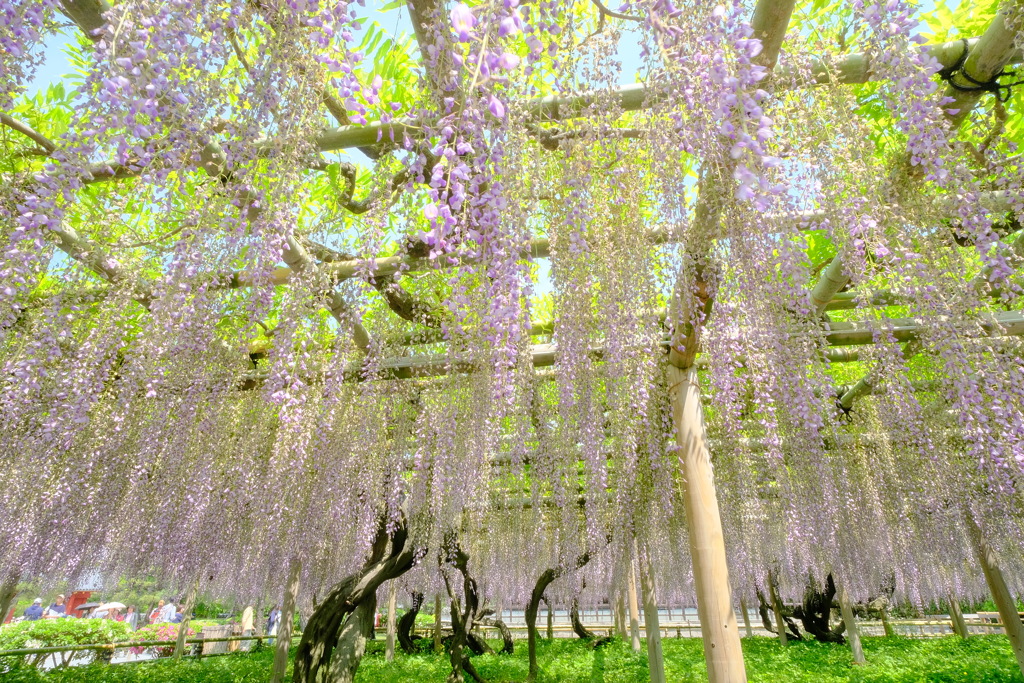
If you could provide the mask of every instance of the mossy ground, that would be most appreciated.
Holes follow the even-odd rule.
[[[927,639],[889,638],[865,638],[866,666],[854,666],[848,647],[799,641],[783,648],[772,638],[743,639],[748,676],[750,683],[1024,683],[1005,637],[996,635],[975,637],[966,642],[954,637]],[[269,649],[258,652],[210,658],[200,661],[137,663],[111,666],[93,665],[44,674],[31,670],[16,670],[3,675],[4,683],[266,683],[273,655]],[[577,640],[558,639],[539,643],[539,661],[543,674],[540,681],[575,683],[638,683],[649,680],[645,655],[632,652],[626,643],[614,642],[596,650]],[[384,660],[382,640],[371,642],[356,679],[362,683],[443,683],[449,670],[446,657],[439,655],[399,655],[392,664]],[[668,681],[679,683],[707,681],[700,639],[663,640]],[[474,657],[475,668],[491,683],[521,683],[527,676],[526,642],[517,642],[516,655]]]

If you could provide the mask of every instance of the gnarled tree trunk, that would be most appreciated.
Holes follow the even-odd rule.
[[[412,654],[417,650],[415,641],[411,634],[419,611],[422,605],[424,597],[421,592],[412,592],[412,602],[410,610],[406,612],[398,622],[397,635],[399,644],[403,651],[408,654]]]
[[[537,628],[536,623],[541,600],[547,587],[555,580],[571,570],[578,570],[588,563],[591,556],[590,551],[586,551],[575,559],[572,565],[561,566],[545,570],[538,579],[531,594],[530,600],[525,611],[525,617],[528,633],[528,646],[529,670],[528,681],[535,681],[540,672],[537,662],[536,643],[537,639]]]
[[[845,644],[846,640],[842,635],[846,629],[846,623],[841,621],[834,629],[830,625],[831,611],[835,605],[836,588],[832,575],[828,574],[823,590],[818,590],[815,581],[811,580],[805,592],[803,605],[793,612],[800,619],[804,626],[804,630],[811,634],[820,642],[829,642],[841,644]]]
[[[369,557],[361,569],[345,578],[330,591],[311,616],[298,647],[293,668],[293,683],[347,683],[353,680],[365,647],[365,641],[372,631],[376,602],[376,591],[385,581],[397,578],[413,567],[420,552],[408,546],[407,530],[403,519],[390,535],[382,519]]]
[[[570,612],[570,619],[574,633],[581,639],[586,640],[591,640],[595,638],[595,634],[589,631],[582,623],[579,616],[578,597],[574,597],[571,603]]]
[[[449,683],[463,683],[463,670],[479,683],[484,683],[464,651],[466,647],[470,647],[471,630],[479,608],[479,591],[477,583],[468,572],[468,555],[462,550],[452,533],[445,540],[445,562],[459,571],[463,577],[463,595],[464,605],[460,603],[449,581],[447,574],[443,575],[451,602],[451,621],[453,634],[449,644],[449,658],[452,668],[447,679]]]
[[[7,575],[0,587],[0,625],[2,625],[12,604],[17,593],[17,587],[20,580],[20,574],[12,573]]]

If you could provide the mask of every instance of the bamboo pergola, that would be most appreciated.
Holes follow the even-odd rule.
[[[714,247],[729,238],[721,225],[733,199],[719,178],[733,176],[740,162],[728,160],[696,182],[692,226],[685,239],[675,224],[648,226],[638,241],[650,248],[678,247],[684,261],[665,310],[648,312],[664,329],[655,353],[665,370],[708,677],[714,683],[743,683],[746,679],[707,430],[699,371],[710,363],[703,335],[715,314],[721,265],[712,254]],[[412,239],[395,253],[349,254],[291,231],[280,246],[281,262],[269,272],[252,272],[244,268],[196,275],[192,284],[206,291],[317,285],[309,294],[334,322],[340,336],[350,338],[358,355],[343,368],[300,375],[305,385],[400,380],[421,381],[488,371],[476,353],[449,344],[454,330],[468,330],[479,323],[437,324],[427,303],[403,283],[414,273],[434,273],[486,262],[479,248],[459,247],[437,258],[424,241]],[[383,157],[395,146],[417,151],[425,136],[420,121],[411,116],[354,125],[344,103],[324,88],[321,102],[338,123],[310,140],[309,172],[340,172],[348,184],[340,203],[351,215],[385,213],[408,183],[429,187],[431,173],[444,165],[429,149],[417,173],[405,168],[392,173]],[[813,308],[808,320],[825,343],[817,356],[828,364],[861,361],[860,347],[885,343],[902,343],[904,360],[928,350],[922,340],[935,328],[959,324],[939,317],[891,317],[882,326],[875,320],[831,320],[828,312],[906,304],[907,296],[895,291],[845,291],[855,274],[841,251],[820,272],[807,294]],[[982,35],[927,46],[926,56],[948,71],[946,123],[955,132],[990,92],[972,85],[996,83],[1006,67],[1023,61],[1020,32],[999,12]],[[767,71],[766,87],[802,89],[873,83],[886,73],[866,52],[822,57],[802,69],[779,63],[796,1],[758,0],[748,23],[761,47],[752,62]],[[546,151],[555,152],[566,134],[556,125],[590,116],[598,103],[620,113],[649,110],[670,96],[655,85],[636,84],[565,96],[543,96],[518,103],[523,125]],[[46,226],[46,240],[101,281],[84,294],[98,300],[130,283],[130,297],[149,312],[162,295],[158,286],[127,270],[107,248],[81,235],[74,225]],[[1024,632],[994,550],[979,524],[968,515],[971,539],[1019,663],[1024,671]],[[339,286],[348,281],[369,283],[396,318],[412,324],[414,330],[384,341],[375,338]],[[159,153],[143,159],[111,159],[91,164],[81,176],[80,187],[144,179],[161,162]],[[655,575],[644,561],[639,573],[652,681],[665,681],[660,642]],[[526,357],[539,377],[557,363],[563,350],[557,321],[537,321],[528,329]],[[60,0],[60,9],[89,40],[100,42],[109,34],[107,0]],[[212,182],[230,187],[229,133],[209,137],[191,161],[192,169]],[[356,148],[379,161],[376,186],[364,200],[354,199],[358,169],[346,162],[335,167],[322,155]],[[1024,315],[1018,310],[992,311],[968,324],[995,342],[1024,335]],[[410,0],[407,4],[422,55],[437,52],[436,33],[426,29],[447,9],[433,0]],[[251,344],[247,352],[254,369],[233,379],[232,390],[258,391],[277,379],[259,365],[267,356],[267,344]],[[769,223],[802,232],[822,230],[835,217],[820,209],[771,215]],[[846,410],[878,389],[882,370],[874,368],[838,393],[838,404]],[[1013,189],[995,189],[982,193],[974,203],[996,218],[1020,208]],[[44,157],[60,155],[60,146],[18,119],[2,113],[0,123],[33,143]],[[548,236],[536,235],[518,247],[517,259],[531,264],[551,257],[555,250]],[[839,576],[838,594],[856,658],[862,659],[845,578]],[[232,199],[239,212],[252,220],[268,209],[244,188]],[[291,623],[301,569],[293,557],[286,596],[285,623]],[[271,156],[288,142],[272,137],[246,141],[260,156]],[[946,195],[930,202],[932,212],[954,216],[962,199]],[[378,359],[370,376],[365,362],[382,343],[405,349],[403,353]],[[444,96],[436,62],[422,65],[428,87]],[[973,289],[999,289],[991,269],[967,283]],[[378,561],[390,571],[410,559],[406,549]],[[624,17],[593,0],[603,23]],[[649,131],[611,128],[625,139],[642,139]],[[275,678],[282,679],[287,646],[278,649]],[[584,351],[596,363],[611,351],[596,345]],[[60,173],[49,169],[31,180],[44,186]],[[1023,234],[1011,244],[1016,257],[1024,258]],[[790,338],[808,337],[808,326],[793,325]],[[633,578],[631,602],[638,601]]]

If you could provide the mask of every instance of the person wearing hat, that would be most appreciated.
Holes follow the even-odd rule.
[[[37,597],[34,601],[33,604],[24,611],[24,616],[26,620],[33,621],[38,620],[43,616],[42,599]]]
[[[47,618],[58,618],[66,616],[65,596],[62,594],[58,594],[53,604],[50,605],[47,609],[44,616]]]

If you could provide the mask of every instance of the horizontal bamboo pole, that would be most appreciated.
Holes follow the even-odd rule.
[[[376,379],[406,379],[434,377],[475,372],[481,369],[475,360],[455,354],[421,354],[412,356],[385,358],[380,365],[381,373]],[[827,343],[838,347],[875,344],[875,334],[883,330],[878,323],[856,322],[852,323],[829,323],[830,329],[825,335]],[[1024,335],[1024,316],[1017,311],[996,313],[987,320],[976,321],[984,333],[992,337]],[[891,332],[900,343],[914,340],[933,327],[929,322],[902,319],[889,321],[893,325]],[[534,344],[531,348],[531,362],[536,369],[554,366],[559,348],[554,343]],[[839,348],[827,350],[824,359],[830,362],[854,362],[860,359],[856,351]],[[259,388],[269,375],[263,373],[253,373],[240,378],[237,389],[252,390]],[[361,381],[362,377],[362,363],[351,363],[342,371],[346,381]],[[603,347],[595,347],[590,350],[591,359],[603,361],[605,351]],[[306,380],[314,384],[324,381],[325,374]],[[664,338],[659,346],[664,350],[668,350],[668,340]],[[707,363],[698,359],[698,367]]]
[[[149,647],[162,646],[173,647],[174,641],[157,640],[159,641],[143,641],[94,644],[84,644],[64,646],[51,646],[35,648],[25,648],[0,651],[0,658],[4,657],[63,652],[98,650],[113,650],[134,647]],[[205,639],[201,638],[190,638],[185,640],[186,644],[226,642],[249,640],[265,640],[274,636],[231,636]],[[301,633],[292,637],[293,640],[301,638]]]

